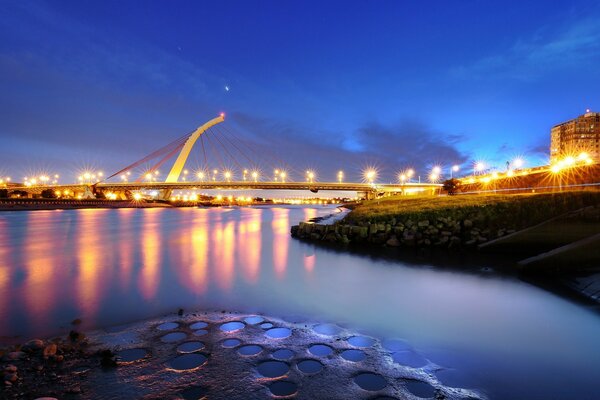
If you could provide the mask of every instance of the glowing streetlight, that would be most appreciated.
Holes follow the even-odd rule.
[[[403,173],[401,175],[400,173],[398,177],[401,183],[404,184],[407,178],[407,175]]]
[[[231,172],[229,171],[225,171],[224,175],[227,181],[229,182],[231,177]]]
[[[524,160],[520,158],[517,158],[513,160],[512,165],[516,168],[518,169],[522,167],[524,163]]]
[[[371,168],[365,170],[363,175],[364,175],[365,180],[370,184],[373,184],[374,181],[377,177],[377,172],[375,169]]]
[[[337,178],[338,178],[338,182],[341,183],[343,182],[344,175],[343,171],[339,170],[341,171],[338,171]]]
[[[439,179],[439,175],[434,172],[432,172],[429,176],[429,180],[432,182],[437,182]]]
[[[315,173],[313,171],[308,170],[306,171],[307,177],[307,181],[311,183],[312,183],[315,177]]]
[[[204,172],[200,171],[201,172],[197,172],[197,175],[198,179],[202,181],[204,178]]]
[[[485,168],[486,167],[484,163],[480,161],[474,164],[474,176],[477,172],[481,173]]]
[[[283,181],[284,183],[287,175],[285,171],[281,171],[280,175],[282,183]]]
[[[453,178],[453,174],[456,172],[458,172],[460,168],[459,165],[453,165],[450,170],[450,175],[451,179]]]
[[[254,182],[257,182],[258,178],[259,175],[257,171],[253,171],[252,174],[252,175]]]
[[[249,170],[245,169],[243,171],[243,180],[246,181],[246,177],[248,173],[248,171]]]

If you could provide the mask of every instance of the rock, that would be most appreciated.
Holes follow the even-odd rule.
[[[10,381],[6,380],[5,382],[4,380],[4,385],[9,387],[13,385],[12,384]]]
[[[40,397],[38,398],[34,399],[36,400],[58,400],[57,398],[51,397]]]
[[[33,339],[29,341],[24,345],[23,344],[22,350],[27,351],[35,351],[42,350],[44,347],[44,342],[40,339]]]
[[[14,351],[16,352],[12,352],[8,353],[7,358],[11,360],[18,360],[24,357],[25,355],[25,353],[21,351]]]
[[[447,231],[441,231],[441,235],[447,237],[451,236],[452,234],[451,232]]]
[[[18,378],[17,374],[15,373],[8,373],[10,374],[5,374],[4,377],[5,381],[12,382],[16,382]]]
[[[427,246],[431,245],[431,241],[428,239],[424,239],[423,242],[423,244],[427,245]]]
[[[4,371],[7,373],[16,373],[18,369],[15,365],[9,364],[6,367],[5,365]]]
[[[53,343],[46,346],[43,351],[43,355],[46,359],[52,356],[56,355],[57,351],[57,345]]]
[[[80,325],[82,322],[82,320],[78,318],[74,319],[71,323],[73,325]]]
[[[429,226],[429,221],[427,220],[422,220],[424,221],[419,221],[418,224],[419,227],[425,227]]]
[[[472,239],[466,242],[465,241],[465,245],[474,245],[476,243],[476,239]]]
[[[371,224],[368,229],[368,234],[371,235],[376,234],[378,230],[378,226],[375,224]]]
[[[82,391],[80,387],[78,386],[77,386],[70,388],[68,391],[68,393],[76,394],[80,394]]]
[[[467,228],[471,228],[473,226],[473,222],[471,220],[467,219],[466,218],[463,222],[464,227]]]
[[[401,243],[400,242],[395,235],[393,235],[386,241],[386,245],[392,247],[399,247]]]

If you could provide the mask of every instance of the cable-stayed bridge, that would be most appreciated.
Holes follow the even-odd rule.
[[[131,192],[146,190],[157,191],[161,199],[169,200],[174,190],[309,190],[315,193],[319,191],[354,191],[364,193],[368,198],[377,193],[437,190],[442,186],[436,183],[417,183],[408,181],[401,184],[376,184],[376,171],[366,172],[362,182],[349,182],[344,179],[343,171],[338,171],[338,182],[318,182],[315,174],[312,170],[301,171],[283,160],[266,148],[259,148],[257,144],[242,139],[224,125],[225,115],[221,114],[189,133],[156,150],[142,158],[101,179],[97,180],[87,174],[79,177],[79,182],[71,185],[52,185],[30,184],[17,189],[23,189],[29,193],[40,193],[50,187],[61,193],[85,193],[87,198],[100,192],[119,198],[128,197]],[[159,169],[175,158],[165,178],[161,177]]]

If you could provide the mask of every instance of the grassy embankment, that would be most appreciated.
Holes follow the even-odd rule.
[[[403,246],[422,246],[457,247],[474,246],[540,223],[569,212],[587,207],[600,205],[600,191],[570,192],[534,194],[496,194],[432,197],[422,197],[400,196],[367,201],[357,207],[345,218],[333,226],[325,226],[302,224],[292,229],[292,234],[297,237],[313,240],[324,240],[329,242],[383,244],[394,247]],[[591,218],[597,218],[597,211]]]

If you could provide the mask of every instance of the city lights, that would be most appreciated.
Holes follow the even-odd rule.
[[[514,167],[514,168],[518,169],[522,167],[524,163],[524,160],[521,158],[517,158],[513,160],[512,164]]]
[[[374,184],[372,183],[377,179],[378,173],[378,171],[374,168],[368,168],[363,172],[363,176],[364,180],[370,184]]]
[[[307,170],[306,173],[306,180],[311,183],[313,182],[315,178],[315,174],[314,171],[310,170]]]

